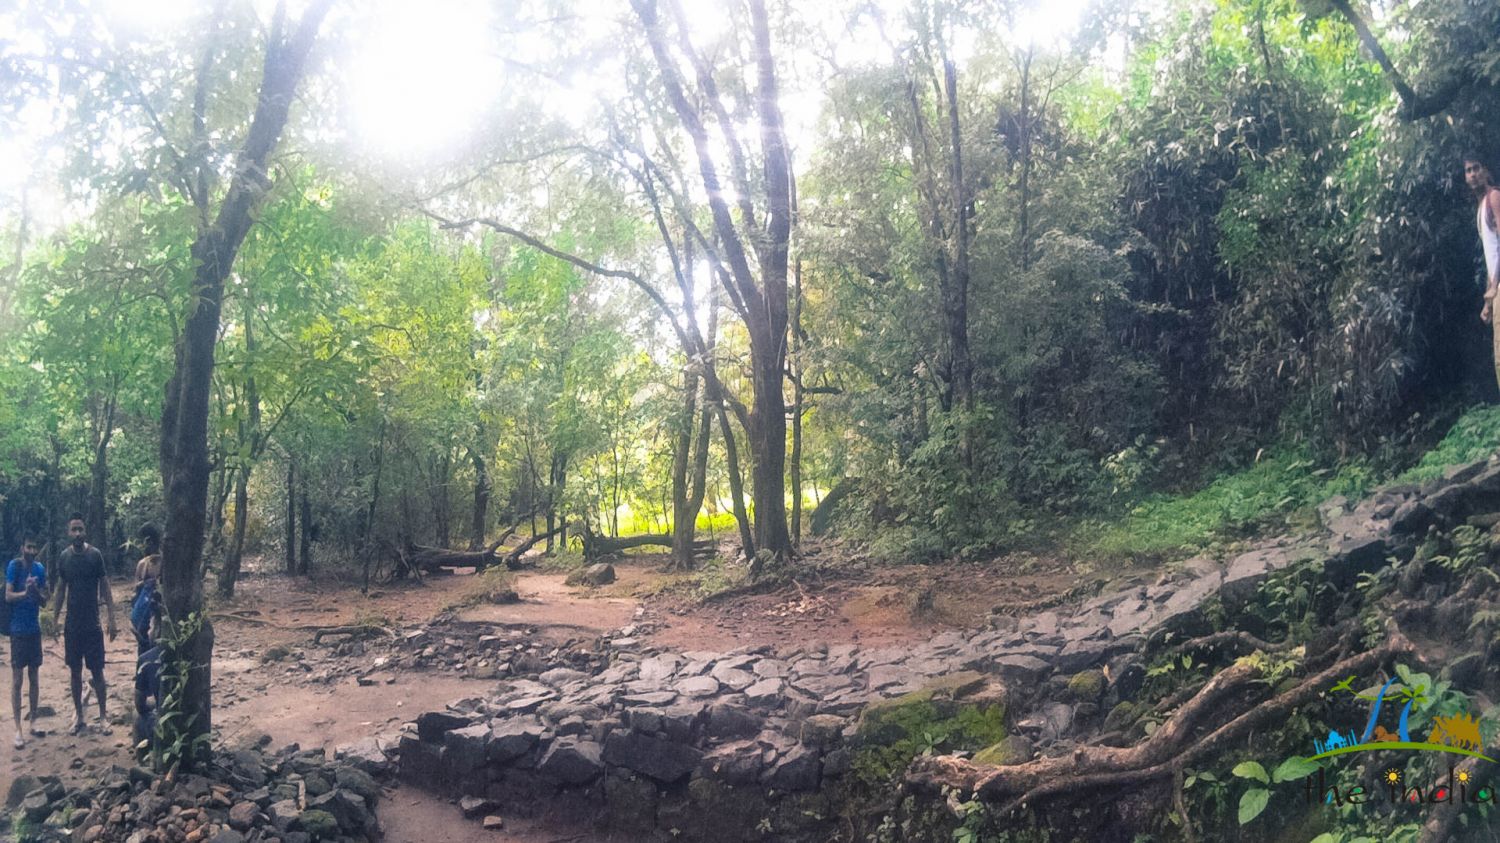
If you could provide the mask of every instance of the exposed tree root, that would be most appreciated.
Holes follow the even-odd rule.
[[[1293,642],[1287,641],[1276,643],[1267,642],[1247,632],[1235,630],[1228,630],[1188,640],[1163,652],[1170,655],[1208,650],[1227,649],[1242,653],[1247,653],[1259,650],[1269,653],[1277,653],[1289,650],[1293,647]]]
[[[906,781],[916,791],[934,793],[949,786],[999,805],[1002,815],[1059,799],[1096,798],[1100,791],[1174,777],[1191,764],[1229,749],[1255,730],[1281,720],[1298,707],[1316,698],[1336,681],[1350,674],[1368,674],[1395,656],[1415,652],[1407,637],[1391,623],[1386,644],[1344,659],[1307,678],[1291,690],[1261,702],[1200,737],[1201,733],[1225,715],[1225,704],[1244,693],[1261,678],[1259,668],[1246,662],[1236,663],[1217,674],[1142,743],[1126,748],[1093,745],[1080,747],[1066,756],[1040,758],[1023,764],[991,767],[952,757],[918,757],[908,771]]]

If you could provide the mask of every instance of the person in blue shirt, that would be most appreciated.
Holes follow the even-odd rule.
[[[10,635],[11,639],[12,705],[15,728],[14,745],[18,750],[26,745],[21,723],[22,677],[29,672],[30,690],[30,709],[28,718],[33,736],[41,736],[35,725],[39,699],[38,674],[42,659],[41,633],[38,610],[47,602],[47,583],[45,567],[37,561],[38,541],[29,535],[23,541],[20,557],[8,563],[5,576],[4,599],[10,604],[11,616]]]

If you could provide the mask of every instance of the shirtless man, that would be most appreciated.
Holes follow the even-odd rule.
[[[1477,205],[1476,224],[1484,252],[1486,264],[1486,285],[1480,317],[1486,324],[1493,324],[1495,298],[1500,287],[1500,190],[1494,183],[1492,172],[1479,154],[1472,153],[1464,155],[1464,169],[1465,181],[1473,193]],[[1496,357],[1495,362],[1497,381],[1500,381],[1500,326],[1496,326],[1494,337]]]

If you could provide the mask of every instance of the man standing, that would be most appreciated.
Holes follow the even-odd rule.
[[[145,555],[138,561],[136,568],[136,587],[131,599],[130,623],[137,639],[138,657],[151,648],[154,636],[152,632],[153,625],[159,620],[160,610],[159,578],[160,572],[160,532],[152,522],[142,525],[138,534]]]
[[[64,629],[65,641],[65,661],[70,671],[70,685],[75,711],[73,734],[82,734],[86,728],[82,697],[82,667],[86,661],[92,675],[92,686],[98,701],[98,732],[107,735],[112,733],[105,714],[106,692],[103,670],[105,657],[104,638],[99,625],[98,605],[102,602],[106,609],[109,638],[112,642],[118,633],[112,597],[102,554],[84,540],[86,528],[82,515],[74,512],[68,523],[68,531],[72,544],[60,554],[57,568],[59,582],[53,602],[54,613],[59,612],[66,601]]]
[[[23,540],[20,557],[9,562],[5,574],[4,598],[10,607],[10,622],[12,682],[12,703],[15,731],[13,744],[18,750],[26,745],[21,723],[22,681],[28,672],[30,685],[28,722],[32,736],[41,736],[35,725],[39,699],[38,674],[42,659],[41,632],[39,622],[39,609],[47,600],[46,569],[37,559],[38,541],[28,534]]]
[[[1477,216],[1476,223],[1486,261],[1486,285],[1480,317],[1487,324],[1493,322],[1495,296],[1500,286],[1500,191],[1493,182],[1492,172],[1478,153],[1464,155],[1464,169],[1465,179],[1477,202]],[[1496,327],[1494,337],[1496,357],[1495,362],[1497,380],[1500,380],[1500,327]]]

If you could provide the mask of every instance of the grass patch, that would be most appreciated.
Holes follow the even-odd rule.
[[[964,705],[948,715],[929,697],[917,692],[904,698],[898,698],[874,713],[867,710],[859,728],[866,744],[856,753],[852,770],[856,783],[874,791],[887,785],[902,773],[916,756],[960,750],[975,750],[994,745],[1006,737],[1004,706],[996,704],[987,706]]]
[[[510,572],[504,568],[499,566],[489,568],[471,578],[471,582],[465,584],[454,601],[447,606],[449,611],[478,605],[511,603],[517,601],[519,597],[514,587],[514,578]]]
[[[586,561],[581,550],[566,548],[554,551],[551,555],[542,555],[538,560],[536,567],[539,571],[554,573],[569,573],[585,566]]]
[[[1360,460],[1332,468],[1319,468],[1308,458],[1295,452],[1272,455],[1243,470],[1220,476],[1199,492],[1183,496],[1156,495],[1142,501],[1116,522],[1089,521],[1073,531],[1072,543],[1081,555],[1112,558],[1141,556],[1163,558],[1196,553],[1221,540],[1234,538],[1272,523],[1292,521],[1331,496],[1342,494],[1353,498],[1364,494],[1375,482],[1373,468]]]
[[[1458,418],[1441,441],[1423,456],[1416,464],[1396,478],[1398,482],[1420,482],[1439,477],[1447,467],[1486,458],[1500,451],[1500,406],[1485,405],[1470,409]]]

